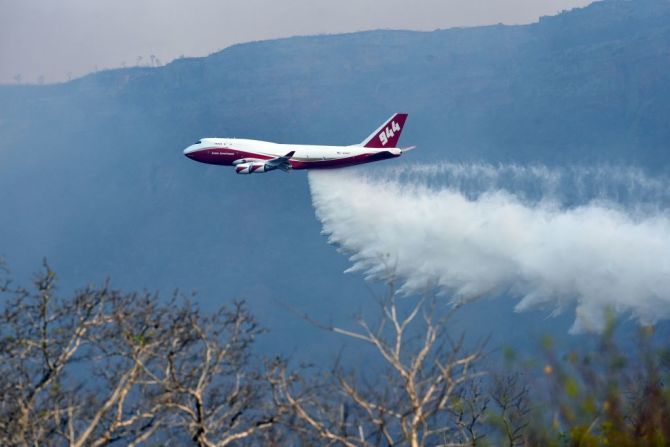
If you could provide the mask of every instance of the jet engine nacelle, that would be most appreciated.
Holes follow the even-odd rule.
[[[243,159],[239,159],[232,162],[232,165],[235,166],[242,164],[246,164],[258,162],[263,162],[263,159],[253,158],[241,158]]]
[[[241,174],[264,173],[270,171],[276,168],[265,163],[259,162],[255,162],[253,163],[246,163],[238,164],[235,168],[236,174]]]

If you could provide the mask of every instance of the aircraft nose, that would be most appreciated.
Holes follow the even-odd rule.
[[[192,158],[193,154],[197,149],[197,145],[192,145],[190,146],[189,146],[183,150],[183,154],[189,158]]]

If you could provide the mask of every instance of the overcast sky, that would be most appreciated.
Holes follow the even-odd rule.
[[[542,16],[588,4],[588,0],[268,0],[0,0],[0,83],[13,83],[16,75],[21,73],[23,82],[37,82],[40,75],[48,82],[60,81],[99,69],[135,65],[141,55],[143,64],[149,63],[151,53],[164,64],[181,55],[204,56],[235,43],[281,37],[326,33],[336,33],[383,28],[420,30],[501,23],[509,24],[530,23]]]

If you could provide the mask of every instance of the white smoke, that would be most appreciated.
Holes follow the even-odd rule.
[[[316,213],[330,242],[349,255],[353,265],[348,271],[364,272],[368,278],[384,279],[390,269],[402,285],[401,292],[416,293],[433,287],[461,301],[496,292],[519,297],[516,309],[520,311],[538,306],[549,306],[557,310],[576,305],[576,316],[572,331],[602,330],[604,309],[629,314],[647,324],[670,316],[670,215],[664,207],[670,196],[667,182],[648,178],[638,171],[612,168],[560,170],[503,166],[445,164],[437,166],[418,166],[380,171],[344,170],[309,173],[309,181]]]

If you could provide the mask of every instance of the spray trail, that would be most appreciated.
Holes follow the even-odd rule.
[[[330,242],[349,255],[353,265],[348,271],[362,272],[369,278],[384,279],[390,268],[402,284],[401,292],[414,293],[435,287],[461,301],[489,293],[506,293],[520,298],[515,308],[519,311],[539,306],[549,306],[558,310],[575,305],[576,316],[572,331],[602,330],[604,308],[630,314],[646,324],[670,317],[670,211],[670,192],[665,181],[646,178],[640,171],[613,168],[552,170],[540,167],[526,168],[512,166],[462,165],[445,164],[437,166],[416,166],[372,172],[357,170],[310,172],[309,181],[316,213]]]

